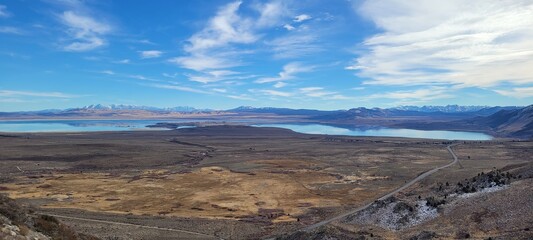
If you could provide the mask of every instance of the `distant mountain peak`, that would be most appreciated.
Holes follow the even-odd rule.
[[[430,105],[420,106],[400,106],[390,109],[397,110],[411,111],[424,112],[437,112],[452,113],[469,112],[473,112],[481,110],[487,108],[489,108],[489,106],[476,105],[467,106],[463,106],[455,104],[451,105],[441,106]]]
[[[93,104],[82,107],[70,109],[71,110],[137,110],[156,111],[160,111],[183,112],[192,112],[209,111],[213,111],[209,109],[197,109],[193,107],[187,106],[179,106],[167,108],[163,108],[147,106],[116,104],[105,105],[103,104]]]
[[[248,110],[257,109],[256,107],[248,106],[240,106],[238,107],[237,107],[233,109],[230,110]]]

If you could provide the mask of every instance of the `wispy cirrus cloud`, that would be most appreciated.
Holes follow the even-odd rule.
[[[394,103],[394,105],[417,104],[423,104],[428,103],[434,100],[441,99],[454,98],[454,94],[451,94],[451,89],[444,87],[435,86],[435,87],[424,88],[409,90],[405,90],[385,92],[377,93],[370,95],[361,97],[361,100],[366,100],[366,101],[378,99],[392,99],[398,101]]]
[[[184,68],[193,70],[198,71],[210,70],[215,69],[223,69],[238,66],[241,64],[237,61],[228,60],[236,55],[233,53],[217,53],[213,56],[209,56],[203,53],[201,54],[196,54],[185,57],[180,57],[169,59],[169,62],[174,63]]]
[[[257,12],[259,12],[260,16],[255,23],[257,27],[261,28],[262,27],[267,27],[276,26],[281,24],[282,19],[291,14],[287,5],[288,1],[278,0],[268,2],[264,3],[257,3],[254,7]]]
[[[0,33],[22,35],[26,33],[25,31],[17,27],[9,26],[0,26]],[[7,18],[12,16],[12,14],[11,13],[7,11],[7,7],[4,5],[0,5],[0,18]]]
[[[154,50],[147,50],[145,51],[139,51],[140,57],[144,59],[151,58],[155,58],[162,57],[160,56],[164,53],[162,51]]]
[[[67,28],[67,32],[71,39],[67,45],[63,47],[64,50],[77,52],[93,50],[106,44],[104,36],[112,31],[113,28],[107,23],[97,20],[91,16],[68,10],[62,13],[59,17],[61,21]]]
[[[219,9],[215,16],[209,20],[206,26],[200,31],[196,33],[188,39],[188,44],[184,47],[184,51],[187,52],[188,56],[179,57],[169,60],[185,68],[200,71],[207,69],[220,69],[238,65],[230,58],[234,56],[232,49],[225,49],[230,44],[243,44],[255,42],[259,37],[253,33],[253,20],[241,16],[237,13],[242,3],[243,2],[237,1],[228,4]]]
[[[129,64],[131,62],[130,59],[123,59],[121,60],[113,61],[113,63],[122,64]]]
[[[328,91],[326,90],[322,87],[306,87],[304,88],[300,88],[299,90],[300,94],[307,97],[320,98],[326,100],[349,100],[353,98],[346,96],[334,91]]]
[[[295,16],[293,21],[296,22],[303,22],[308,20],[312,18],[310,15],[304,14],[300,14],[302,15]]]
[[[300,92],[307,96],[316,97],[321,97],[329,95],[335,94],[335,92],[330,92],[326,91],[325,92],[323,87],[308,87],[304,88],[299,88]]]
[[[244,4],[240,1],[231,2],[219,8],[215,15],[207,21],[206,25],[202,29],[191,36],[183,48],[185,56],[176,57],[169,60],[170,62],[174,63],[183,68],[192,70],[198,72],[198,74],[190,74],[190,80],[205,83],[221,80],[226,78],[222,77],[213,76],[212,71],[230,71],[229,69],[247,64],[242,60],[244,56],[254,53],[255,50],[246,49],[252,44],[256,43],[263,35],[260,30],[281,25],[282,19],[289,15],[289,12],[286,1],[274,0],[272,1],[247,5],[258,14],[245,14],[242,6]],[[237,75],[233,74],[232,78],[237,79]],[[246,77],[241,76],[243,80]]]
[[[363,44],[366,49],[347,69],[356,70],[358,76],[365,78],[364,84],[393,85],[453,85],[463,87],[493,87],[505,82],[521,85],[533,83],[533,31],[533,2],[516,0],[498,1],[475,0],[471,1],[452,0],[440,2],[419,0],[410,1],[392,0],[371,0],[359,5],[357,11],[374,22],[383,32],[367,39]]]
[[[255,93],[259,93],[265,95],[279,97],[289,97],[293,96],[293,93],[284,91],[272,90],[266,89],[263,89],[259,90],[250,90]]]
[[[186,75],[188,76],[190,81],[198,82],[203,83],[207,83],[216,82],[228,79],[241,73],[233,71],[227,70],[214,70],[212,71],[207,71],[201,74],[190,75]]]
[[[7,11],[7,7],[4,5],[0,5],[0,17],[5,18],[10,17],[11,15],[11,13]]]
[[[209,94],[209,92],[200,89],[184,86],[182,86],[174,84],[148,84],[147,86],[164,89],[176,90],[195,93]],[[141,85],[145,85],[147,84],[143,84]]]
[[[110,75],[115,75],[115,72],[111,70],[104,70],[102,71],[99,72],[105,74]]]
[[[258,101],[254,98],[253,98],[246,94],[233,95],[229,94],[231,95],[226,95],[226,97],[239,100],[254,101]]]
[[[514,88],[507,90],[493,90],[496,92],[502,95],[515,98],[524,98],[533,97],[533,87],[525,87],[521,88]]]
[[[286,64],[281,72],[279,72],[278,76],[274,77],[269,77],[261,78],[255,81],[257,83],[281,82],[294,79],[298,73],[302,73],[312,71],[314,67],[305,65],[299,62],[293,62]]]
[[[29,91],[7,90],[0,90],[0,97],[33,97],[54,98],[66,98],[64,99],[72,98],[83,97],[83,95],[78,95],[70,94],[59,92],[41,92]]]
[[[323,46],[319,42],[319,38],[314,34],[309,32],[293,31],[287,35],[281,36],[265,42],[265,43],[271,50],[275,59],[286,59],[297,58],[310,55],[324,50]]]
[[[27,33],[25,31],[21,29],[16,27],[6,26],[0,26],[0,33],[9,34],[23,35]]]
[[[295,27],[290,24],[284,24],[283,27],[284,28],[289,31],[291,31],[297,28],[295,28]]]
[[[212,90],[212,91],[220,93],[225,93],[229,91],[227,89],[219,88],[214,88],[210,90]]]
[[[288,84],[284,82],[278,82],[272,86],[275,88],[281,88],[286,86]]]

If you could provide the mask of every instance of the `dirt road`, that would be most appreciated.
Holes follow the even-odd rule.
[[[136,224],[127,223],[119,222],[109,221],[94,219],[83,218],[67,216],[54,214],[44,213],[47,215],[62,219],[67,219],[85,221],[100,223],[117,225],[128,226],[157,230],[182,233],[200,236],[204,237],[207,239],[219,239],[223,240],[223,238],[221,238],[211,235],[195,232],[190,231],[171,228],[166,228]]]
[[[392,196],[400,192],[416,183],[430,175],[440,170],[451,166],[458,163],[458,159],[451,147],[458,145],[459,144],[452,144],[447,146],[447,149],[452,156],[453,157],[453,161],[446,165],[438,167],[423,173],[407,183],[393,191],[381,197],[376,200],[383,200]],[[332,222],[343,218],[349,215],[356,213],[365,209],[369,207],[373,203],[368,203],[370,204],[365,205],[329,219],[327,219],[309,226],[301,230],[307,232],[317,228],[328,224]]]

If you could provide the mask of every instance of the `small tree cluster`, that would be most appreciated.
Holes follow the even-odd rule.
[[[438,206],[446,203],[447,202],[443,199],[440,200],[432,196],[430,197],[428,197],[424,200],[426,200],[426,205],[429,206],[434,207],[432,208],[437,208]]]

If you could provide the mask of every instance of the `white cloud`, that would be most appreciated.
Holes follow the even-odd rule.
[[[188,56],[174,58],[169,61],[179,65],[184,68],[200,71],[208,69],[219,69],[231,67],[239,65],[238,61],[232,58],[235,56],[234,49],[225,49],[229,44],[245,44],[254,42],[259,38],[253,32],[253,23],[251,19],[242,17],[237,13],[242,2],[238,1],[227,4],[219,9],[216,15],[210,19],[204,29],[196,33],[188,39],[188,43],[184,48]]]
[[[510,97],[519,98],[524,98],[533,97],[533,87],[525,87],[523,88],[513,88],[509,90],[493,90],[496,92],[502,95]]]
[[[101,73],[109,75],[115,75],[115,72],[114,72],[110,70],[103,70],[105,71],[101,71]]]
[[[363,43],[367,51],[357,57],[347,69],[356,70],[358,75],[366,80],[364,84],[399,85],[444,85],[449,84],[464,87],[480,87],[495,86],[503,82],[509,82],[513,84],[524,84],[533,83],[533,27],[533,2],[517,0],[500,1],[478,0],[465,1],[459,0],[440,1],[416,0],[411,1],[395,0],[369,0],[360,5],[358,12],[374,22],[383,32],[369,38]]]
[[[86,51],[94,49],[102,46],[106,43],[102,36],[108,33],[112,30],[111,26],[103,22],[98,21],[91,17],[86,15],[82,15],[78,13],[71,11],[66,11],[60,16],[61,22],[68,27],[67,31],[73,40],[74,41],[64,47],[64,50],[69,51]]]
[[[300,88],[299,91],[302,95],[309,97],[319,98],[327,100],[348,100],[353,98],[351,98],[343,95],[336,92],[329,91],[325,91],[323,87],[306,87],[304,88]]]
[[[155,45],[155,43],[147,39],[143,39],[139,40],[134,40],[134,42],[145,44],[150,45]]]
[[[296,22],[301,22],[311,19],[311,16],[310,16],[306,14],[300,14],[302,15],[295,16],[293,21]]]
[[[189,78],[189,80],[202,83],[206,83],[215,82],[223,80],[226,80],[240,73],[238,72],[226,70],[215,70],[211,71],[208,71],[199,75],[187,75]]]
[[[241,94],[239,95],[227,95],[226,97],[234,99],[243,100],[251,101],[255,101],[257,100],[245,94]]]
[[[336,94],[334,95],[328,96],[324,99],[331,100],[354,100],[354,98],[352,97],[347,96],[340,94]]]
[[[450,89],[443,87],[429,87],[431,88],[426,88],[411,90],[407,90],[387,92],[380,93],[374,94],[367,96],[361,97],[366,100],[379,99],[384,99],[382,98],[391,99],[396,99],[401,101],[410,102],[428,102],[433,100],[449,98],[453,98],[454,96],[450,94]]]
[[[289,15],[288,7],[286,6],[284,1],[280,0],[276,0],[262,4],[257,4],[255,8],[260,13],[260,17],[257,21],[257,27],[264,27],[278,25],[281,20],[285,17]]]
[[[169,58],[169,62],[177,64],[184,68],[191,69],[197,71],[201,71],[211,69],[220,69],[232,67],[240,65],[237,61],[230,61],[229,58],[225,58],[219,55],[211,56],[206,55],[208,54],[195,54],[195,55],[184,57],[178,57],[170,59]]]
[[[81,95],[75,95],[58,92],[40,92],[26,91],[6,90],[0,90],[0,97],[36,97],[57,98],[66,98],[64,99],[72,98],[81,97]]]
[[[243,56],[255,52],[245,47],[256,42],[264,35],[257,33],[265,28],[279,25],[283,18],[289,14],[285,1],[278,0],[274,0],[264,3],[252,3],[251,8],[256,11],[259,15],[244,15],[241,1],[236,1],[222,6],[213,17],[208,20],[206,24],[202,29],[191,36],[183,48],[187,55],[169,59],[169,61],[178,65],[183,68],[190,69],[199,72],[199,74],[191,74],[191,81],[208,82],[217,81],[217,78],[213,78],[209,72],[215,70],[222,70],[244,65]]]
[[[312,71],[314,67],[304,65],[298,62],[292,62],[287,64],[283,67],[283,71],[282,71],[275,77],[259,78],[261,79],[256,80],[256,83],[261,83],[278,82],[283,81],[290,80],[295,78],[295,74]]]
[[[274,88],[281,88],[287,85],[287,83],[283,82],[278,82],[272,86],[276,87]]]
[[[163,53],[162,51],[154,50],[149,50],[145,51],[139,51],[141,58],[145,59],[148,58],[156,58],[160,57]]]
[[[259,90],[255,91],[266,95],[282,97],[289,97],[293,95],[293,94],[289,92],[285,92],[274,90]]]
[[[0,102],[5,103],[20,103],[33,102],[31,101],[15,98],[0,98]]]
[[[125,64],[129,64],[130,62],[130,60],[128,59],[124,59],[116,61],[113,63]]]
[[[220,93],[226,93],[227,91],[227,89],[218,88],[215,88],[211,89],[212,91]]]
[[[20,29],[15,27],[5,26],[0,26],[0,33],[11,34],[15,34],[20,35],[25,34],[25,31],[24,31]]]
[[[295,58],[305,56],[314,53],[322,51],[323,49],[317,42],[318,38],[312,33],[304,31],[294,31],[290,33],[290,34],[273,39],[264,43],[269,46],[274,54],[274,58],[278,59],[282,59]]]
[[[167,81],[163,81],[155,78],[149,77],[147,77],[143,75],[137,74],[133,74],[135,75],[126,75],[124,76],[132,79],[136,79],[145,81],[158,82],[165,82]]]
[[[148,86],[157,88],[175,90],[189,92],[207,94],[209,94],[210,93],[199,89],[184,86],[165,84],[149,84],[151,85],[146,85]]]
[[[224,46],[230,43],[249,43],[253,42],[258,38],[251,32],[252,22],[250,19],[241,17],[237,12],[242,2],[238,1],[226,5],[218,11],[217,15],[210,20],[206,28],[192,36],[189,40],[190,44],[185,48],[188,52],[192,52],[204,50],[216,47]]]
[[[6,9],[8,8],[4,5],[0,5],[0,17],[6,18],[11,16],[11,15]]]
[[[169,78],[176,78],[180,75],[182,75],[178,73],[170,74],[166,73],[162,73],[163,76]]]
[[[283,27],[284,28],[289,31],[291,31],[295,29],[295,27],[289,24],[284,24]]]

